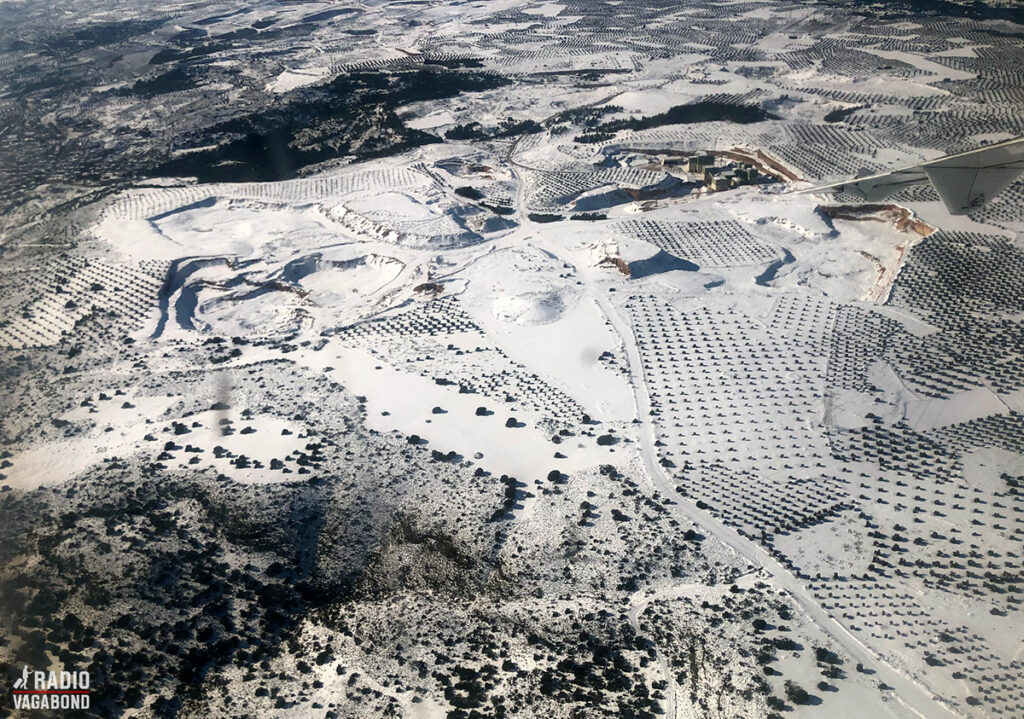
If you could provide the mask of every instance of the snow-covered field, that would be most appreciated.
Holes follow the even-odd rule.
[[[1024,182],[967,216],[952,217],[928,184],[905,189],[882,203],[797,192],[817,182],[919,161],[1024,132],[1023,26],[1009,21],[901,17],[889,10],[760,2],[676,4],[505,1],[493,2],[171,4],[175,25],[116,42],[152,64],[181,63],[183,76],[144,69],[146,83],[108,77],[87,117],[114,133],[129,113],[149,137],[184,136],[167,158],[208,157],[217,179],[142,177],[63,208],[64,235],[39,218],[37,243],[10,243],[0,313],[0,358],[8,380],[0,475],[9,564],[10,606],[50,607],[57,620],[15,617],[0,657],[11,666],[63,655],[126,646],[163,667],[149,695],[103,695],[112,716],[582,716],[1009,717],[1024,713],[1021,486],[1024,472]],[[59,593],[22,582],[32,567],[51,577],[90,565],[110,586],[75,580]],[[260,176],[244,149],[263,142],[287,176]],[[70,113],[52,110],[48,131],[73,133]],[[172,617],[168,593],[191,591]],[[0,98],[0,123],[20,112]],[[220,109],[204,125],[200,102]]]

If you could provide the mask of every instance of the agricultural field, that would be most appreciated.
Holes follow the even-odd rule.
[[[0,2],[0,672],[6,681],[0,716],[57,716],[21,708],[15,682],[27,671],[89,671],[86,716],[472,719],[525,717],[998,719],[1024,714],[1024,178],[955,215],[926,181],[878,200],[817,186],[915,166],[1024,135],[1024,15],[1014,3],[827,0],[663,3],[575,0],[164,3],[152,8],[121,0]]]

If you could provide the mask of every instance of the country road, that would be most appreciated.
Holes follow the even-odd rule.
[[[677,493],[675,484],[658,462],[655,428],[650,413],[650,399],[642,369],[642,362],[633,329],[612,304],[588,279],[583,282],[620,339],[625,350],[640,426],[640,452],[647,472],[657,490],[672,501],[669,507],[681,520],[696,525],[768,575],[774,585],[788,594],[802,614],[841,647],[856,662],[875,669],[877,679],[892,687],[896,699],[923,719],[957,719],[960,715],[941,702],[924,687],[891,667],[820,605],[803,583],[765,549]],[[514,155],[522,136],[508,149],[507,160],[518,181],[516,209],[523,233],[529,240],[529,229],[535,225],[525,210],[525,184],[522,172],[532,169],[515,161]],[[576,266],[572,258],[564,255],[558,258],[568,265]],[[610,98],[606,98],[589,104],[598,104]],[[586,279],[586,272],[579,275]]]
[[[940,702],[925,688],[893,669],[876,655],[845,627],[821,607],[804,585],[774,557],[763,548],[697,507],[694,502],[677,494],[675,484],[657,461],[655,429],[650,414],[650,401],[642,371],[641,359],[632,329],[605,297],[596,296],[596,301],[621,339],[625,348],[641,426],[641,452],[645,467],[656,488],[665,496],[673,499],[672,510],[683,519],[698,526],[769,575],[774,585],[788,593],[801,612],[846,651],[853,660],[876,669],[878,679],[893,687],[898,700],[924,719],[953,719],[959,715]]]

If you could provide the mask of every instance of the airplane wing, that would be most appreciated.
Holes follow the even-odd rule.
[[[858,177],[801,191],[799,193],[846,192],[870,201],[882,200],[904,187],[930,182],[951,214],[960,215],[982,207],[996,196],[1024,171],[1024,137],[961,153],[947,156],[916,165],[878,174]]]

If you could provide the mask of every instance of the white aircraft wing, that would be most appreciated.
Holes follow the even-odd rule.
[[[884,173],[854,178],[801,191],[801,193],[846,192],[870,201],[880,201],[906,186],[930,182],[951,214],[960,215],[982,207],[996,196],[1024,171],[1024,138],[1015,139]]]

